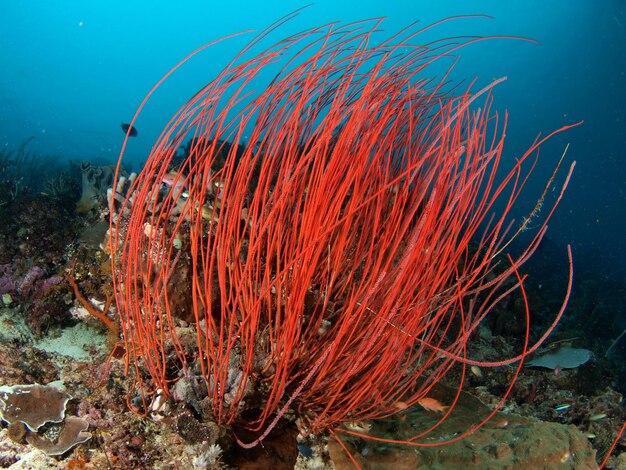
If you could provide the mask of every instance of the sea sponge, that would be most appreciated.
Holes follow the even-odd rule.
[[[81,198],[76,204],[76,213],[86,213],[98,205],[99,201],[106,193],[107,187],[111,185],[114,172],[114,166],[95,166],[88,162],[83,162],[80,164],[81,176]]]

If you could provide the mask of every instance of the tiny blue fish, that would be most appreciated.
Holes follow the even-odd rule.
[[[297,447],[301,455],[306,458],[310,458],[313,456],[313,452],[311,448],[309,446],[302,444],[297,444]]]

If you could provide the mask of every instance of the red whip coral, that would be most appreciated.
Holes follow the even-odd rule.
[[[148,373],[153,387],[169,395],[172,382],[184,375],[201,375],[219,424],[240,423],[258,432],[260,441],[288,408],[296,411],[304,430],[335,432],[342,422],[385,417],[426,398],[430,389],[456,365],[478,364],[465,355],[470,335],[501,298],[515,290],[524,294],[519,268],[536,248],[562,192],[552,204],[527,248],[515,256],[504,257],[509,242],[527,223],[513,231],[507,218],[535,163],[539,146],[553,134],[536,141],[501,178],[496,176],[501,164],[507,118],[492,110],[491,91],[502,79],[476,91],[448,85],[446,75],[438,79],[427,76],[431,64],[482,38],[458,38],[418,44],[422,29],[412,26],[376,44],[374,35],[381,21],[372,20],[342,26],[333,24],[296,34],[251,57],[250,52],[276,25],[260,35],[173,117],[152,150],[142,171],[129,185],[129,197],[112,211],[111,248],[116,296],[128,363],[139,379]],[[530,352],[528,326],[523,351],[516,357],[493,365],[518,362]],[[189,139],[188,152],[181,161],[176,150]],[[261,90],[255,86],[272,71],[273,79]],[[112,194],[125,192],[123,180]],[[514,287],[503,282],[514,275]],[[441,420],[455,407],[451,403]]]

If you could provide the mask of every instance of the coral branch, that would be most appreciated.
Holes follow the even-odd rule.
[[[69,282],[73,289],[76,298],[87,311],[94,317],[103,322],[116,338],[119,334],[119,327],[110,319],[106,316],[106,312],[108,312],[113,300],[112,296],[107,295],[105,304],[103,310],[101,311],[82,295],[77,284],[72,276],[65,273],[64,274],[65,279]]]

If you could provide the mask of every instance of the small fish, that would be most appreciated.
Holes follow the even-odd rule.
[[[442,413],[446,411],[449,407],[444,405],[437,400],[432,398],[426,397],[418,399],[417,403],[425,409],[431,411]]]
[[[177,172],[173,171],[165,174],[162,178],[162,183],[168,186],[183,186],[184,184],[185,177]]]
[[[406,402],[402,401],[398,401],[394,403],[394,406],[399,410],[406,410],[409,406]]]
[[[554,408],[554,411],[558,412],[567,410],[568,409],[571,407],[571,404],[563,404]]]
[[[185,190],[186,184],[185,180],[185,176],[174,171],[175,172],[169,172],[164,175],[161,182],[165,185],[171,188],[176,198],[180,195],[185,199],[189,198],[189,193]]]
[[[471,371],[473,375],[480,378],[480,377],[484,377],[483,376],[481,369],[478,366],[474,365],[473,364],[470,368]]]
[[[345,427],[349,430],[356,432],[362,433],[366,434],[369,433],[372,427],[372,424],[368,422],[362,421],[352,421],[354,422],[349,422],[345,423]]]
[[[503,418],[501,418],[496,420],[493,423],[493,427],[495,428],[504,429],[508,427],[509,425],[509,421]]]
[[[126,123],[122,123],[121,125],[121,129],[122,129],[124,133],[131,137],[136,137],[138,134],[137,129],[132,126],[131,125]]]
[[[592,415],[589,419],[589,421],[597,421],[605,418],[608,416],[604,413],[597,413],[599,414]]]

